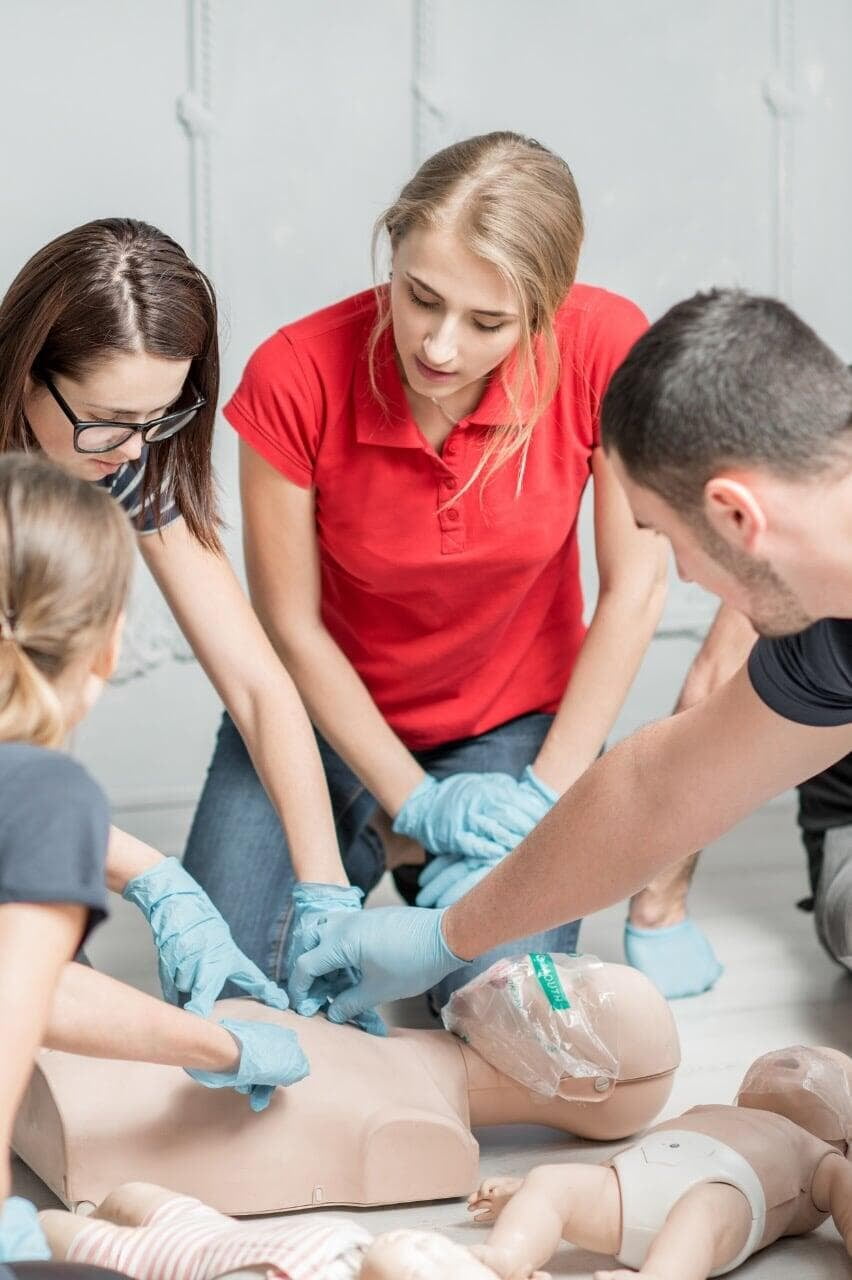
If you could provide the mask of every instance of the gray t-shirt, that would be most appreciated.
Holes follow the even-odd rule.
[[[852,723],[852,619],[823,619],[798,634],[776,638],[761,637],[752,649],[748,663],[749,676],[756,693],[771,709],[786,719],[809,726],[828,727]]]
[[[159,525],[155,521],[150,502],[143,505],[142,496],[149,447],[144,445],[139,459],[124,464],[113,474],[96,483],[106,488],[126,512],[136,532],[146,534],[165,528],[181,517],[173,495],[166,485],[161,490],[161,509]]]
[[[0,904],[53,902],[81,903],[90,909],[84,937],[107,913],[105,867],[110,825],[109,807],[104,793],[81,765],[62,752],[25,744],[0,742]]]

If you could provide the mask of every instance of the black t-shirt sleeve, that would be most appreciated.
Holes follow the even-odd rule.
[[[105,794],[80,764],[61,752],[17,744],[0,744],[0,903],[78,902],[90,908],[84,937],[106,914],[105,866],[109,836],[110,816]]]
[[[818,727],[829,727],[852,723],[852,621],[844,619],[825,619],[794,635],[777,638],[760,637],[752,650],[748,662],[750,680],[758,696],[776,713],[793,722]]]

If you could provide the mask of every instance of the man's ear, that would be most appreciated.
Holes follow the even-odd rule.
[[[751,555],[756,554],[759,542],[767,527],[766,513],[760,500],[747,480],[719,474],[706,482],[704,489],[704,514],[711,527],[731,546]]]
[[[119,657],[126,613],[122,611],[117,617],[113,626],[96,656],[91,668],[92,674],[104,681],[109,680],[116,668]]]

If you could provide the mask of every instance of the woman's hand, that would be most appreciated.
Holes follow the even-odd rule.
[[[523,837],[517,832],[531,829],[541,814],[541,799],[530,786],[524,788],[508,773],[493,772],[489,773],[457,773],[439,781],[430,775],[409,794],[393,823],[393,832],[411,837],[433,854],[469,855],[485,859],[501,857]]]
[[[122,895],[140,908],[150,924],[158,953],[159,976],[164,996],[171,1004],[178,1004],[180,993],[190,994],[187,1011],[207,1016],[225,984],[230,981],[251,997],[277,1009],[287,1009],[289,1002],[286,992],[269,979],[235,944],[227,924],[208,896],[175,858],[169,857],[127,882]]]
[[[264,1110],[268,1105],[276,1087],[293,1085],[308,1075],[310,1070],[309,1062],[298,1043],[296,1033],[291,1030],[261,1021],[222,1019],[219,1024],[226,1029],[239,1046],[239,1059],[235,1069],[227,1072],[216,1072],[185,1068],[192,1078],[210,1088],[230,1087],[249,1096],[251,1109],[256,1112]]]
[[[318,939],[318,926],[324,925],[331,913],[360,911],[364,894],[358,887],[313,883],[299,883],[292,894],[293,914],[286,950],[286,971],[289,976],[300,956],[315,945]],[[360,976],[353,970],[345,968],[317,980],[309,995],[294,1003],[295,1011],[303,1016],[309,1017],[330,1006],[335,996],[358,982]],[[387,1036],[387,1029],[383,1020],[375,1010],[366,1010],[352,1019],[361,1029],[376,1035]]]
[[[38,1218],[37,1210],[31,1202],[15,1195],[5,1200],[0,1209],[0,1263],[21,1261],[46,1260],[51,1259],[51,1252]]]

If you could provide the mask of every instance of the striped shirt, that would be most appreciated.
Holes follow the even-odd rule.
[[[148,448],[145,444],[139,458],[123,464],[113,475],[107,476],[97,483],[111,494],[126,512],[137,533],[146,534],[165,528],[181,517],[174,496],[166,484],[161,487],[161,511],[159,523],[155,521],[150,501],[143,506],[142,496]]]
[[[140,1227],[128,1228],[90,1218],[75,1236],[65,1260],[113,1269],[136,1280],[209,1280],[254,1267],[269,1280],[356,1280],[361,1270],[364,1254],[372,1240],[370,1233],[354,1222],[328,1216],[303,1218],[300,1222],[285,1219],[242,1222],[226,1217],[196,1199],[177,1195],[148,1213]]]

